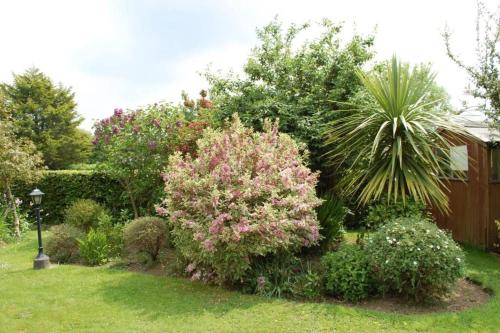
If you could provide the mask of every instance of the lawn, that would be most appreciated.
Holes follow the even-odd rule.
[[[31,268],[33,256],[37,249],[35,233],[30,233],[25,241],[0,248],[0,332],[209,332],[430,332],[500,332],[500,261],[495,257],[473,249],[467,249],[468,275],[492,289],[495,295],[487,304],[459,313],[441,313],[421,315],[389,314],[333,304],[316,304],[264,298],[246,295],[181,279],[148,275],[106,268],[94,268],[66,265],[36,272]]]

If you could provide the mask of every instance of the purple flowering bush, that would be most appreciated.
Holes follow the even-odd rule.
[[[244,127],[235,115],[233,121],[227,123],[224,130],[206,129],[201,139],[197,141],[196,158],[178,153],[171,156],[164,175],[166,197],[161,207],[157,207],[157,213],[169,217],[174,243],[183,256],[191,262],[187,269],[193,278],[214,279],[220,282],[241,280],[255,260],[264,256],[284,251],[295,252],[301,248],[317,244],[319,237],[319,226],[314,208],[321,203],[315,191],[318,175],[303,164],[307,154],[297,143],[286,134],[278,133],[277,123],[265,122],[264,131],[260,133]]]
[[[126,201],[130,202],[135,217],[149,214],[154,212],[154,204],[160,200],[163,184],[161,177],[161,171],[165,166],[170,155],[177,151],[184,153],[194,152],[196,140],[200,137],[204,128],[211,125],[209,110],[196,109],[191,110],[165,103],[157,103],[135,110],[129,110],[115,109],[112,116],[99,121],[94,126],[94,144],[99,168],[119,181],[123,187]]]

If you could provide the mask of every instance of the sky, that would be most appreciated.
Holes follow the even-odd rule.
[[[395,53],[402,60],[413,63],[431,62],[437,74],[437,82],[446,88],[452,99],[452,104],[458,107],[464,98],[464,89],[468,82],[465,73],[447,58],[442,35],[446,25],[453,34],[453,49],[467,62],[474,63],[476,1],[431,0],[409,1],[371,0],[281,1],[264,0],[242,1],[235,0],[175,1],[133,0],[109,1],[3,0],[0,4],[0,26],[2,45],[0,52],[0,82],[12,82],[12,73],[21,73],[34,65],[56,82],[73,88],[78,106],[78,111],[85,119],[81,126],[90,131],[95,120],[109,116],[115,107],[132,108],[159,101],[181,102],[180,94],[183,89],[195,98],[207,84],[200,75],[208,66],[223,73],[233,70],[239,74],[252,48],[257,42],[255,31],[277,16],[286,25],[292,23],[317,22],[326,17],[336,22],[344,22],[346,39],[356,32],[363,34],[375,33],[376,60],[385,60]],[[498,5],[495,0],[485,0],[486,5],[491,8]]]

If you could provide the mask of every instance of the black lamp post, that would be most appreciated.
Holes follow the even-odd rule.
[[[43,192],[36,188],[30,194],[31,197],[34,204],[37,222],[38,242],[38,254],[34,261],[33,265],[34,269],[39,269],[48,268],[50,265],[50,261],[48,256],[43,253],[43,249],[41,231],[40,205],[42,200]]]

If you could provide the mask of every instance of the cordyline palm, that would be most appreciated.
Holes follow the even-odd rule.
[[[333,146],[330,156],[334,162],[349,167],[339,185],[345,195],[358,195],[359,204],[365,204],[385,196],[389,202],[400,199],[405,203],[408,198],[432,204],[444,212],[448,212],[448,202],[443,181],[437,176],[443,173],[443,169],[449,162],[449,142],[443,132],[465,135],[461,127],[450,122],[448,116],[434,106],[440,101],[429,98],[435,75],[426,67],[410,70],[409,65],[400,63],[394,56],[384,71],[378,74],[368,74],[358,71],[358,77],[375,102],[367,103],[345,111],[344,117],[332,122],[328,128],[326,145]]]

